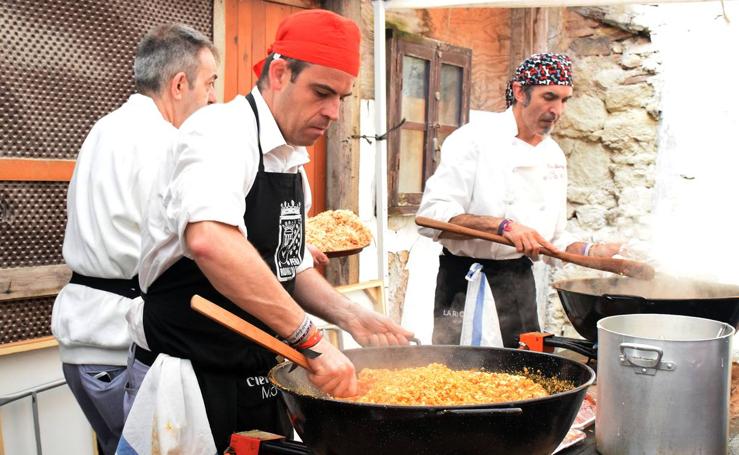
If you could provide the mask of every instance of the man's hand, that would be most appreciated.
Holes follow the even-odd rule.
[[[408,338],[413,336],[412,332],[407,331],[387,317],[367,309],[349,300],[337,291],[314,269],[308,269],[298,274],[295,292],[296,299],[306,311],[327,321],[338,326],[352,335],[357,342],[364,346],[383,346],[409,343]]]
[[[357,384],[354,366],[348,358],[336,348],[324,337],[322,340],[311,349],[321,354],[317,357],[312,359],[308,359],[311,369],[308,375],[309,380],[324,392],[338,398],[356,396],[357,394]]]
[[[556,253],[558,250],[555,246],[541,236],[536,230],[516,222],[511,222],[507,230],[503,232],[504,237],[512,241],[518,253],[523,253],[535,261],[539,260],[539,252],[543,248]]]
[[[364,308],[357,304],[352,304],[349,316],[341,322],[340,327],[350,333],[355,340],[362,346],[376,346],[405,345],[409,344],[409,339],[413,337],[413,333],[403,328],[387,317],[376,312]]]
[[[328,264],[329,260],[328,256],[312,244],[306,243],[306,247],[309,251],[312,256],[314,263],[320,265],[324,265]]]
[[[612,257],[619,252],[621,248],[621,244],[617,243],[594,243],[590,248],[588,252],[590,256],[599,257]]]

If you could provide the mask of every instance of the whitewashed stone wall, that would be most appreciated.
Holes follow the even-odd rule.
[[[568,38],[559,50],[571,54],[574,63],[575,91],[554,135],[568,158],[568,229],[583,241],[612,241],[630,244],[649,238],[650,215],[654,191],[659,119],[658,92],[654,87],[659,69],[658,57],[644,29],[635,34],[629,16],[621,16],[621,23],[611,17],[608,25],[602,22],[605,13],[588,9],[568,10]],[[547,284],[556,280],[593,275],[598,273],[574,266],[559,264],[538,276],[540,285],[551,290],[540,294],[540,299],[546,296],[546,302],[540,302],[542,321],[546,330],[567,335],[574,335],[556,294]],[[600,20],[592,20],[596,13],[601,13]]]

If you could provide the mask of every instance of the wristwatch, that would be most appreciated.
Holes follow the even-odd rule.
[[[510,226],[513,222],[513,220],[508,218],[504,218],[499,224],[497,230],[497,235],[503,235],[505,231],[506,232],[510,231],[511,230],[511,226]]]

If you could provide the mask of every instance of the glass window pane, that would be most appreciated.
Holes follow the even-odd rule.
[[[398,193],[422,193],[423,175],[424,141],[424,131],[401,129],[399,156],[398,183]]]
[[[440,124],[457,126],[460,125],[460,119],[462,95],[462,76],[463,72],[462,68],[452,65],[442,64],[441,73],[441,94],[439,107],[440,119]]]
[[[426,99],[428,91],[429,69],[429,61],[409,56],[403,56],[402,105],[402,111],[401,116],[407,120],[420,123],[425,123],[426,119]]]

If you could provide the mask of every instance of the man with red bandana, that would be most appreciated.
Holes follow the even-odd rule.
[[[312,266],[312,258],[305,250],[305,218],[310,205],[310,191],[303,166],[310,160],[305,147],[314,143],[338,117],[341,100],[350,94],[359,68],[360,31],[354,22],[326,10],[307,10],[288,17],[280,24],[268,56],[253,68],[259,76],[257,86],[246,96],[239,96],[226,104],[212,105],[184,123],[159,183],[158,196],[152,203],[144,229],[143,253],[139,276],[144,299],[143,324],[145,340],[151,352],[192,360],[218,453],[223,452],[231,432],[253,428],[288,435],[291,427],[274,388],[265,377],[276,362],[274,354],[190,310],[190,298],[197,293],[282,339],[299,350],[311,352],[309,379],[324,392],[340,397],[356,395],[357,389],[354,367],[344,355],[319,335],[307,311],[345,329],[362,345],[407,344],[411,334],[386,317],[354,304],[338,293]],[[138,358],[151,357],[137,347]]]
[[[480,264],[490,288],[498,326],[491,329],[499,332],[490,337],[506,347],[517,347],[517,334],[539,330],[532,260],[538,260],[541,248],[598,256],[611,256],[618,251],[618,245],[576,242],[565,232],[567,189],[566,159],[561,149],[549,135],[573,93],[572,66],[569,56],[559,54],[533,54],[518,67],[508,85],[506,93],[507,110],[500,113],[487,113],[452,133],[443,143],[440,166],[426,184],[418,215],[502,235],[514,243],[515,247],[462,237],[426,228],[419,229],[421,233],[437,240],[443,245],[435,297],[433,344],[459,344],[463,325],[468,273],[474,263]]]

